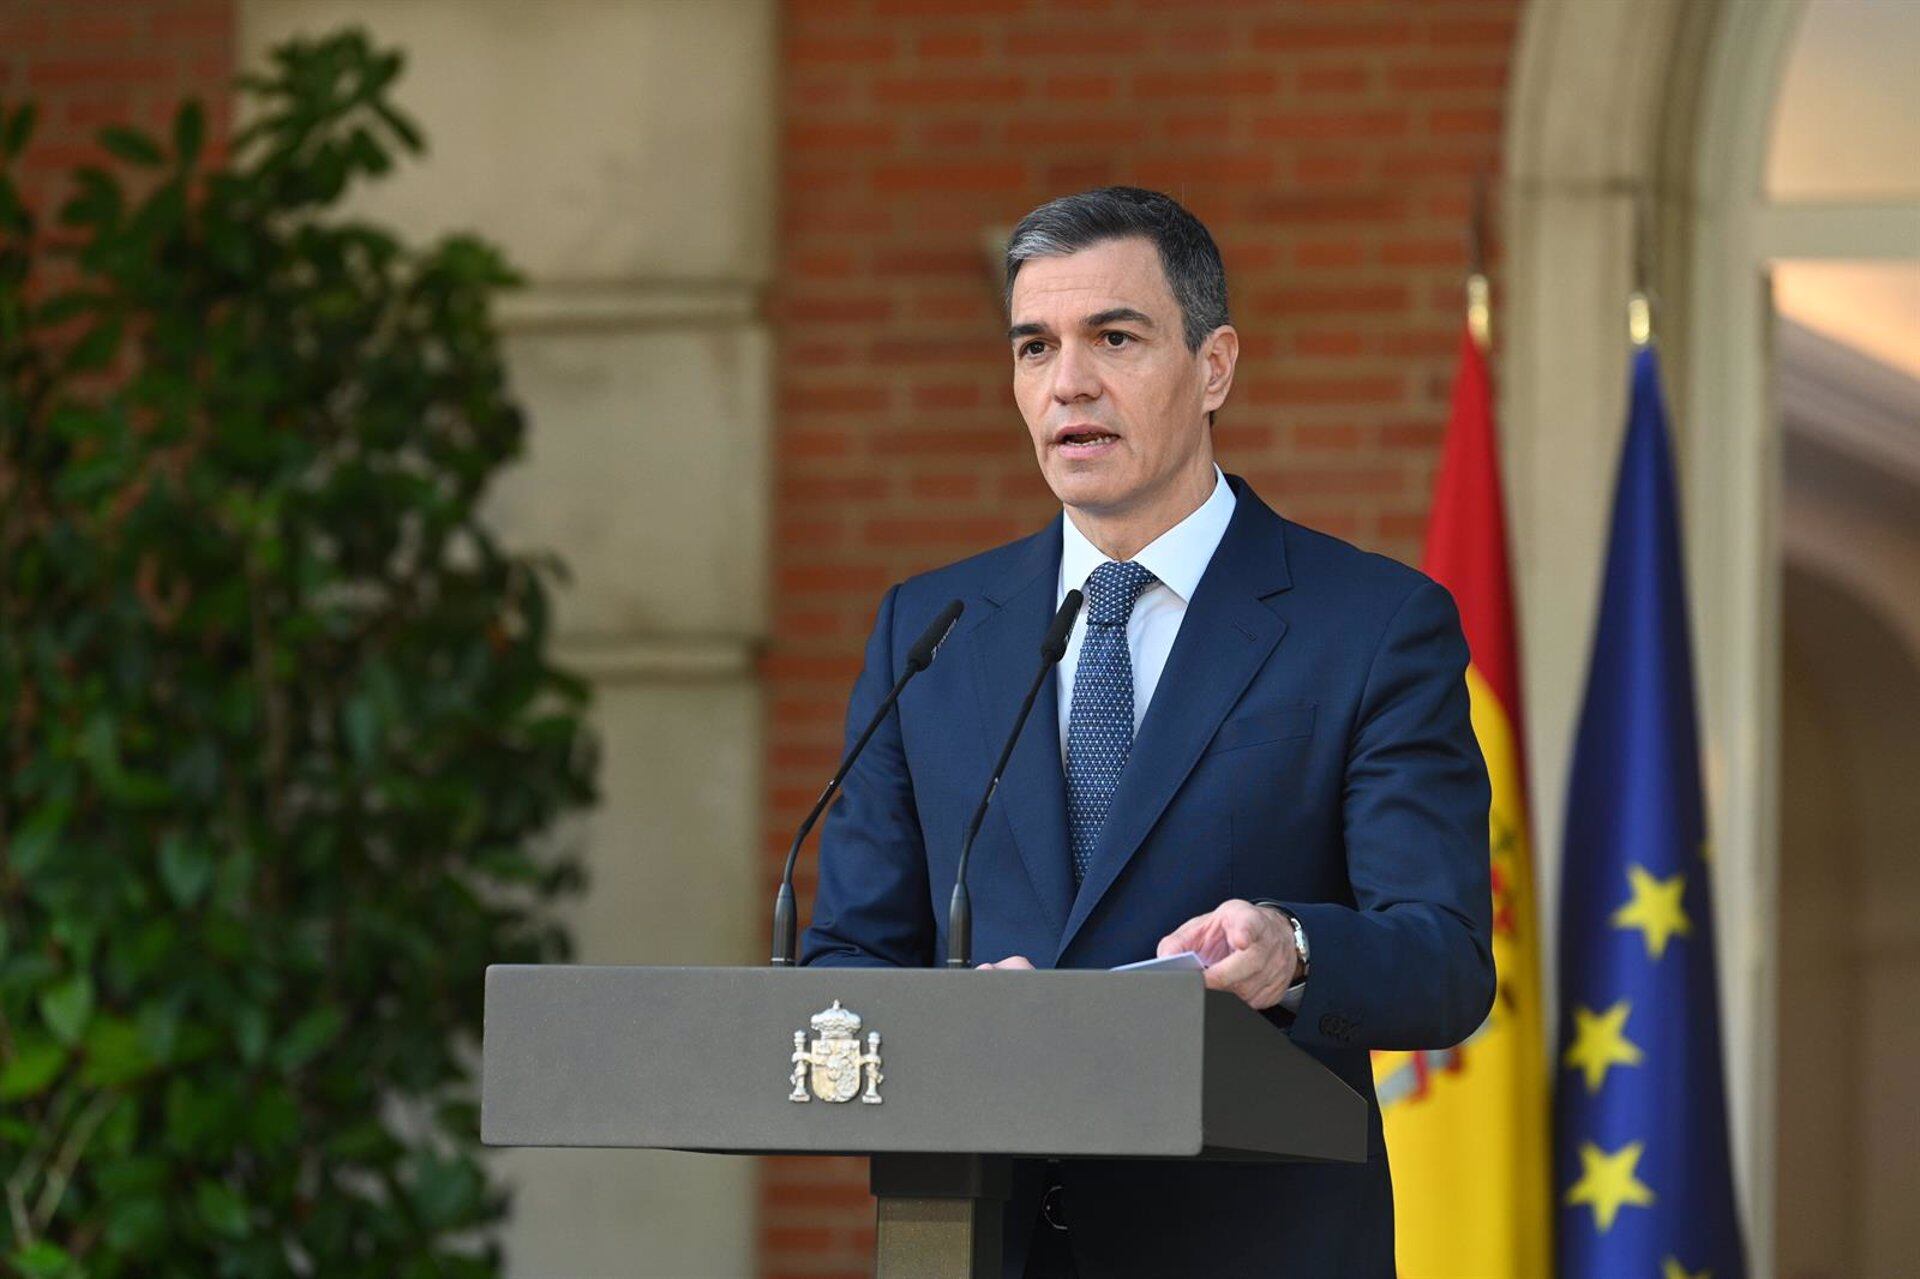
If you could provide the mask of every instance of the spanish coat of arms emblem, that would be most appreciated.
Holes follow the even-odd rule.
[[[857,1093],[862,1104],[882,1104],[878,1089],[885,1076],[881,1073],[880,1036],[876,1031],[867,1033],[865,1053],[860,1044],[861,1017],[834,1000],[830,1008],[810,1017],[815,1037],[809,1045],[806,1030],[794,1031],[789,1101],[803,1104],[817,1098],[834,1103],[850,1102]]]

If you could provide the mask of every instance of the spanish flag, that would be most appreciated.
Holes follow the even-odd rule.
[[[1470,326],[1463,332],[1450,418],[1422,568],[1454,594],[1469,647],[1471,719],[1491,781],[1490,844],[1497,998],[1485,1023],[1464,1043],[1449,1050],[1374,1053],[1374,1068],[1394,1186],[1398,1270],[1403,1279],[1536,1279],[1549,1274],[1548,1096],[1520,705],[1516,633],[1486,352]]]

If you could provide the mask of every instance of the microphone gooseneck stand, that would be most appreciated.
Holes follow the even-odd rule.
[[[797,911],[793,883],[798,854],[806,838],[838,790],[853,765],[914,676],[930,667],[937,651],[965,609],[958,599],[949,602],[910,648],[903,672],[802,821],[788,852],[774,909],[771,967],[794,967],[796,956]]]
[[[966,829],[956,870],[956,880],[950,903],[947,966],[950,970],[971,968],[971,906],[966,879],[972,845],[1020,734],[1048,673],[1063,658],[1069,634],[1083,602],[1082,591],[1069,590],[1047,631],[1040,648],[1041,664],[1019,708],[1015,723],[1001,751],[989,781]]]

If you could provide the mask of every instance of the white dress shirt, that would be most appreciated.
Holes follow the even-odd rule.
[[[1132,557],[1158,580],[1141,593],[1128,620],[1126,631],[1134,685],[1134,726],[1137,733],[1154,694],[1194,592],[1226,532],[1237,500],[1217,464],[1213,492],[1199,508]],[[1063,544],[1056,598],[1056,609],[1069,589],[1084,589],[1088,577],[1109,558],[1082,534],[1069,516],[1063,513]],[[1072,693],[1087,622],[1084,608],[1076,620],[1058,670],[1058,728],[1063,769],[1066,761]],[[1289,988],[1279,1004],[1296,1012],[1304,995],[1304,983]]]
[[[1153,696],[1193,594],[1226,531],[1237,500],[1217,465],[1213,492],[1200,507],[1132,558],[1158,579],[1139,596],[1126,627],[1134,688],[1134,725],[1137,732]],[[1094,569],[1108,560],[1063,512],[1063,543],[1055,608],[1071,589],[1082,589]],[[1073,686],[1087,626],[1084,608],[1075,623],[1059,668],[1058,726],[1063,767],[1065,763]]]

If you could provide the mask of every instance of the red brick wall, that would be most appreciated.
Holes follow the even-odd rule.
[[[844,703],[879,594],[891,581],[1029,531],[1057,509],[1039,479],[1011,396],[997,286],[980,245],[984,228],[1007,225],[1043,198],[1119,181],[1170,191],[1208,223],[1223,250],[1243,352],[1235,389],[1216,426],[1220,458],[1288,516],[1408,560],[1417,560],[1450,381],[1473,176],[1497,169],[1505,82],[1522,0],[789,0],[782,13],[780,268],[774,310],[780,343],[774,565],[775,642],[764,663],[770,703],[766,851],[770,885],[794,824],[835,762]],[[764,1275],[864,1276],[873,1226],[862,1161],[767,1160],[762,1184]]]
[[[33,142],[17,170],[25,200],[38,216],[43,234],[55,230],[55,215],[68,190],[64,177],[77,163],[102,163],[104,155],[91,139],[100,127],[127,123],[168,138],[174,109],[184,97],[199,96],[208,107],[207,156],[216,157],[224,150],[229,114],[229,83],[233,72],[235,15],[232,0],[0,0],[0,100],[10,108],[31,97],[40,107]]]

